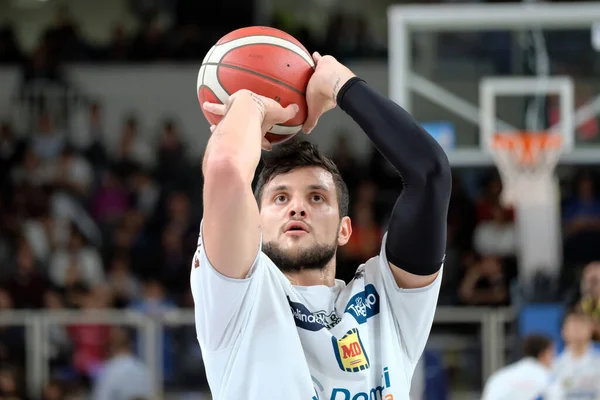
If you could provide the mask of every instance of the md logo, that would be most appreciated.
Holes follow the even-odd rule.
[[[368,319],[378,314],[380,310],[379,305],[380,297],[372,283],[365,286],[365,290],[354,295],[349,301],[344,312],[351,314],[359,324],[366,323]]]
[[[340,369],[349,372],[357,372],[367,369],[370,365],[369,360],[359,335],[358,328],[350,329],[340,340],[332,336],[332,343],[337,362]]]

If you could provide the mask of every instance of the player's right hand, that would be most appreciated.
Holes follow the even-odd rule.
[[[266,150],[271,150],[272,145],[264,136],[274,125],[284,123],[295,117],[299,109],[298,105],[292,103],[286,107],[282,107],[279,103],[274,100],[254,93],[248,90],[242,89],[231,95],[226,103],[222,104],[205,102],[202,107],[207,111],[214,114],[225,116],[234,103],[240,103],[251,113],[257,113],[261,122],[261,131],[263,135],[262,148]],[[217,127],[211,126],[211,133]]]

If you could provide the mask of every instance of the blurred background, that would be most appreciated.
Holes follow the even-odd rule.
[[[120,354],[134,354],[134,371],[148,370],[150,386],[158,398],[210,398],[195,333],[188,274],[202,216],[202,154],[210,132],[196,99],[196,75],[205,53],[222,35],[243,26],[265,24],[290,32],[310,50],[335,56],[382,93],[409,93],[406,87],[391,88],[392,74],[407,72],[389,68],[388,55],[398,44],[388,32],[388,6],[407,4],[385,0],[303,0],[226,0],[209,3],[191,0],[0,0],[0,397],[8,399],[80,399],[97,387],[97,377]],[[560,322],[565,308],[579,305],[597,318],[596,334],[600,340],[600,201],[598,183],[600,140],[597,115],[600,59],[592,23],[568,29],[532,28],[459,31],[420,30],[409,36],[410,69],[467,104],[457,112],[458,99],[447,107],[417,93],[410,94],[410,111],[446,149],[453,166],[454,180],[448,223],[448,249],[438,311],[419,377],[417,399],[478,398],[489,374],[518,358],[520,337],[539,330],[553,338],[561,350]],[[519,281],[519,242],[514,210],[501,204],[502,180],[491,159],[480,148],[480,129],[468,104],[477,104],[479,83],[484,76],[569,75],[575,83],[574,99],[577,107],[593,104],[577,120],[574,151],[557,169],[561,219],[560,264],[554,274],[539,274],[529,281]],[[351,242],[339,251],[338,278],[349,281],[360,263],[377,254],[391,210],[403,182],[353,122],[337,109],[324,116],[310,139],[337,162],[351,191],[354,232]],[[557,96],[509,96],[497,101],[496,116],[521,129],[529,129],[528,115],[535,102],[537,121],[546,128],[561,119]],[[459,1],[425,1],[430,8],[459,6]],[[484,7],[487,2],[469,2]]]

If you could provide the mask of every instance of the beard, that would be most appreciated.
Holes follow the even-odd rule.
[[[331,260],[335,257],[337,249],[337,238],[333,244],[316,244],[307,248],[295,249],[291,251],[284,251],[277,242],[273,241],[263,244],[263,251],[283,273],[299,272],[305,270],[323,270]]]

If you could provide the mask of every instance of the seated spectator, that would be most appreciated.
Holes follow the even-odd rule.
[[[125,329],[119,328],[113,328],[110,333],[110,358],[103,368],[94,385],[92,399],[95,400],[119,400],[148,399],[152,398],[152,380],[149,372],[146,366],[134,355],[130,335]]]
[[[563,219],[565,224],[565,235],[570,236],[583,231],[600,231],[600,200],[597,195],[596,190],[596,186],[592,175],[588,173],[583,173],[577,178],[576,187],[576,193],[564,203]]]
[[[73,366],[76,373],[85,380],[92,379],[96,376],[105,360],[110,331],[110,327],[102,324],[80,323],[67,326],[67,330],[70,338],[73,344]],[[97,290],[87,290],[82,298],[83,312],[90,312],[105,309],[110,305],[105,302],[105,297],[101,291]]]
[[[0,325],[0,365],[23,363],[25,359],[25,330],[22,326]],[[0,313],[13,310],[13,302],[10,293],[5,289],[0,287]]]
[[[112,261],[109,268],[108,277],[108,283],[112,291],[115,301],[115,306],[118,308],[125,308],[140,295],[140,285],[138,281],[131,272],[128,256],[124,255],[117,255]]]
[[[44,162],[51,161],[58,157],[66,144],[66,136],[56,128],[52,115],[47,111],[41,114],[37,122],[37,131],[34,133],[32,141],[32,151]]]
[[[587,172],[583,172],[576,178],[575,193],[564,202],[563,209],[564,239],[564,256],[566,264],[586,263],[600,259],[600,246],[597,245],[600,240],[600,199],[597,194],[597,187],[593,176]]]
[[[500,257],[516,257],[518,240],[514,222],[511,219],[511,212],[497,204],[491,211],[492,219],[483,220],[476,226],[473,237],[473,248],[478,254]]]
[[[49,270],[49,275],[54,285],[63,288],[79,283],[92,287],[104,282],[104,271],[100,255],[94,247],[88,245],[83,235],[73,225],[68,246],[66,249],[61,249],[55,252],[51,259]]]
[[[474,261],[467,266],[467,270],[459,289],[459,297],[463,304],[475,306],[503,306],[509,304],[509,295],[508,284],[502,264],[498,258],[491,256],[485,256],[481,257],[476,257]]]
[[[14,267],[7,280],[6,287],[14,304],[14,308],[27,309],[36,309],[42,307],[43,303],[43,297],[48,284],[44,272],[36,262],[33,254],[30,248],[24,240],[20,240],[14,260]]]
[[[505,208],[500,202],[500,198],[502,191],[502,180],[498,174],[494,174],[486,179],[484,186],[484,189],[476,203],[476,207],[477,221],[486,221],[494,218],[494,211],[498,206]],[[510,221],[514,220],[514,210],[508,207],[507,209]]]

